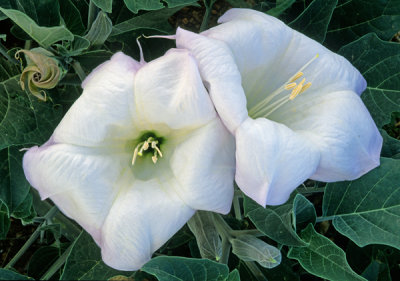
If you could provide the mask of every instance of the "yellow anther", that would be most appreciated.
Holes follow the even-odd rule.
[[[302,88],[299,94],[300,94],[307,90],[312,84],[313,83],[309,82],[305,84]]]
[[[289,81],[289,83],[291,83],[295,81],[301,77],[303,76],[303,72],[299,71],[301,72],[296,73]]]
[[[149,142],[147,141],[145,141],[142,147],[142,148],[145,152],[149,147]]]
[[[138,155],[138,152],[139,146],[135,146],[137,147],[135,148],[132,160],[132,164],[133,166]]]
[[[158,159],[157,156],[158,155],[154,155],[153,157],[152,155],[152,160],[154,164],[156,164]]]
[[[301,82],[293,89],[289,98],[291,100],[292,100],[297,97],[300,93],[303,87],[304,81],[305,83],[305,78],[303,78]]]
[[[291,83],[286,85],[283,87],[287,90],[289,90],[295,87],[296,87],[297,84],[295,83]]]

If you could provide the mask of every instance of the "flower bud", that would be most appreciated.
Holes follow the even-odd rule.
[[[242,260],[245,261],[256,261],[262,266],[266,268],[271,268],[275,267],[279,265],[281,261],[281,255],[280,251],[276,248],[257,238],[253,236],[249,235],[241,235],[236,238],[231,240],[232,248],[232,252]]]
[[[52,53],[45,50],[41,48],[37,48],[30,50],[22,50],[18,51],[15,55],[16,59],[20,59],[20,53],[24,54],[26,59],[27,65],[22,72],[20,79],[20,83],[22,90],[25,90],[25,83],[27,83],[30,92],[35,96],[41,100],[46,101],[46,92],[42,89],[50,89],[55,87],[61,79],[62,75],[58,62],[54,57]]]

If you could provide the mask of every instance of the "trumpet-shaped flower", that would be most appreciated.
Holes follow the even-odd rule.
[[[382,139],[369,113],[359,97],[366,87],[366,82],[360,73],[344,58],[333,53],[315,41],[290,28],[276,18],[252,10],[242,9],[231,9],[219,19],[220,25],[198,35],[178,28],[175,38],[178,48],[188,49],[195,57],[199,65],[202,77],[217,111],[225,125],[236,138],[236,181],[241,190],[261,205],[275,205],[284,203],[295,188],[308,178],[328,182],[355,179],[379,165],[379,157],[382,144]]]
[[[222,213],[229,212],[233,195],[234,165],[234,139],[220,121],[200,77],[195,60],[187,51],[173,49],[160,58],[148,63],[136,61],[121,53],[115,54],[110,61],[103,63],[88,76],[82,86],[85,90],[67,113],[49,140],[42,147],[33,147],[24,155],[23,164],[27,179],[39,192],[42,199],[50,198],[64,214],[77,221],[94,239],[101,248],[102,256],[105,263],[119,270],[136,270],[151,258],[152,254],[186,223],[196,210],[207,210]]]

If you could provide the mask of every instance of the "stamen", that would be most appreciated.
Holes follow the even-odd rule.
[[[291,83],[297,80],[298,79],[303,76],[303,72],[300,71],[298,72],[293,76],[291,77],[293,78],[289,79],[289,83]]]
[[[137,147],[135,148],[132,160],[132,166],[133,166],[135,162],[138,155],[138,152],[139,146],[135,146]]]
[[[156,151],[152,157],[152,160],[154,164],[156,164],[158,159],[156,153]]]
[[[313,84],[310,82],[309,82],[305,84],[302,88],[299,94],[303,93],[305,91],[309,88],[311,88],[309,87]]]
[[[158,155],[163,158],[163,155],[161,151],[157,145],[159,142],[158,140],[154,140],[153,136],[148,138],[148,139],[144,141],[139,143],[135,148],[132,160],[132,165],[134,165],[136,160],[138,156],[143,156],[143,152],[149,150],[150,146],[154,151],[154,155],[153,153],[152,160],[154,164],[156,164],[158,160]]]
[[[297,84],[295,83],[291,83],[284,86],[286,87],[283,87],[287,90],[289,90],[295,87],[296,87]]]

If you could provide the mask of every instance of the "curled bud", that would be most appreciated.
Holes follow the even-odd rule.
[[[262,266],[266,268],[271,268],[275,267],[279,265],[281,261],[281,255],[280,251],[276,248],[257,238],[253,236],[249,235],[241,235],[236,238],[231,240],[232,246],[232,250],[234,254],[244,261],[256,261]]]
[[[30,92],[35,96],[41,100],[46,101],[46,92],[42,89],[49,89],[53,88],[57,85],[61,78],[61,71],[57,60],[53,58],[53,54],[41,48],[38,48],[30,50],[22,50],[18,51],[15,55],[16,59],[20,59],[20,53],[24,54],[26,59],[27,65],[23,70],[20,79],[20,84],[22,89],[25,90],[25,83],[27,83]]]

